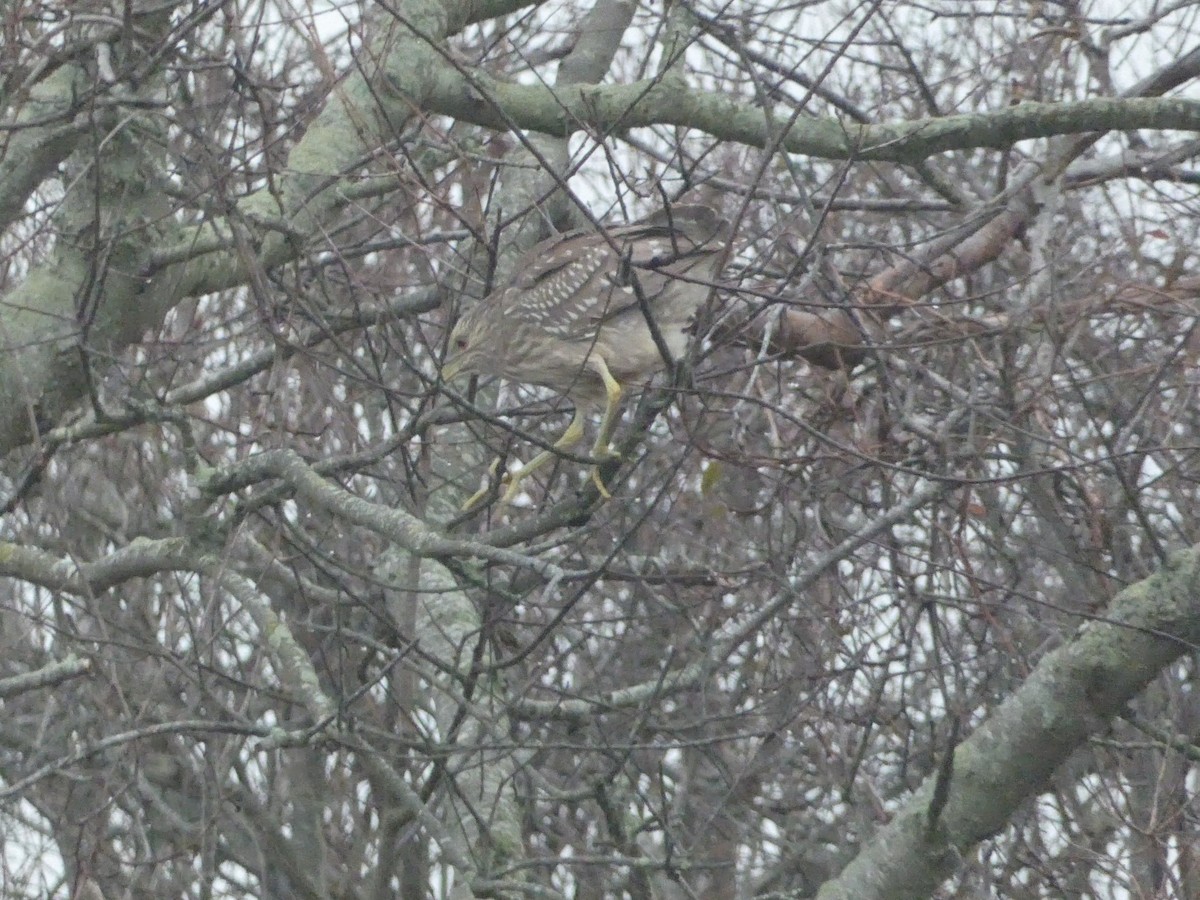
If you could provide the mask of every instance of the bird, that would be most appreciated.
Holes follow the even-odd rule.
[[[575,408],[571,423],[556,441],[511,477],[501,503],[512,503],[524,479],[582,439],[587,413],[602,407],[601,421],[591,456],[601,460],[615,456],[608,443],[618,421],[624,388],[674,364],[686,352],[692,320],[709,296],[728,248],[728,225],[711,206],[682,204],[662,208],[640,221],[598,229],[585,229],[557,235],[534,246],[521,257],[512,280],[468,309],[452,328],[441,373],[446,382],[465,374],[500,376],[513,381],[547,387],[565,395]],[[602,497],[610,496],[595,466],[591,476]],[[469,508],[487,493],[486,488],[470,498],[464,508]]]

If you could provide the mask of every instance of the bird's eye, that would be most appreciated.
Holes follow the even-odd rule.
[[[458,350],[465,350],[468,345],[468,341],[465,337],[460,337],[455,340],[455,345]]]

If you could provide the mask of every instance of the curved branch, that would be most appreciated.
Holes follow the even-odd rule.
[[[522,128],[559,136],[590,129],[606,133],[657,125],[671,125],[698,129],[718,139],[759,147],[778,145],[788,152],[835,160],[853,159],[914,163],[941,152],[982,148],[1004,149],[1024,140],[1102,131],[1146,129],[1200,131],[1200,102],[1176,98],[1097,98],[1070,103],[1025,103],[997,111],[873,125],[812,118],[766,121],[764,114],[744,97],[690,89],[677,77],[658,78],[622,85],[550,87],[542,84],[517,85],[455,67],[439,58],[437,70],[425,78],[412,99],[428,110],[487,127],[506,129],[512,123]]]
[[[8,309],[0,325],[0,382],[9,388],[0,396],[0,454],[24,444],[61,420],[85,393],[88,355],[106,359],[138,340],[184,298],[243,284],[249,279],[248,260],[233,250],[224,223],[184,226],[172,221],[157,192],[145,189],[145,173],[122,158],[114,140],[95,170],[109,178],[108,194],[121,197],[127,219],[154,225],[105,236],[115,249],[108,255],[117,263],[97,274],[97,253],[64,245],[50,264],[35,269],[3,298]],[[274,190],[266,188],[240,202],[236,216],[255,229],[255,267],[271,268],[307,252],[347,202],[340,175],[355,170],[381,143],[378,125],[388,134],[415,112],[406,99],[383,85],[425,81],[431,41],[439,41],[482,17],[501,15],[531,4],[530,0],[464,0],[442,3],[431,0],[408,0],[402,5],[409,20],[419,24],[420,39],[399,31],[395,41],[382,40],[383,54],[376,59],[364,54],[361,70],[339,83],[322,111],[289,155],[287,173]],[[157,247],[209,247],[215,252],[156,268]],[[144,117],[149,128],[154,121],[140,111],[128,118],[117,133],[127,146],[137,146],[134,128]],[[89,210],[81,199],[82,213],[70,211],[78,220],[59,223],[64,232],[87,232]],[[79,329],[79,302],[88,301],[93,317],[86,335]],[[92,296],[98,275],[104,275],[102,298]],[[151,155],[139,162],[153,172],[158,162]]]
[[[406,511],[371,502],[347,491],[323,478],[294,451],[279,450],[266,452],[242,462],[228,472],[210,474],[203,485],[203,492],[210,496],[223,493],[273,477],[282,479],[309,502],[341,518],[374,531],[420,557],[448,558],[478,558],[531,570],[547,578],[551,587],[567,574],[554,563],[516,552],[477,542],[447,537]]]
[[[1091,736],[1099,733],[1163,668],[1200,644],[1200,549],[1200,544],[1172,556],[1162,570],[1118,593],[1105,619],[1082,625],[1072,641],[1046,656],[1019,690],[1008,699],[954,753],[952,777],[946,802],[935,822],[928,821],[937,773],[932,774],[888,826],[880,830],[838,877],[822,886],[817,900],[899,900],[928,897],[953,870],[962,853],[1001,830],[1018,807],[1044,788],[1053,771]]]
[[[46,665],[40,669],[0,680],[0,699],[7,699],[27,692],[58,685],[64,682],[90,673],[92,666],[90,659],[76,657],[72,654],[63,660]]]

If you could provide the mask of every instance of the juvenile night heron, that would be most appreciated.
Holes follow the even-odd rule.
[[[680,205],[657,212],[645,220],[599,232],[591,230],[567,233],[538,244],[520,259],[514,281],[484,298],[463,315],[451,333],[443,375],[447,381],[461,374],[499,375],[515,381],[549,387],[566,395],[576,408],[571,423],[549,450],[539,454],[511,478],[502,502],[510,502],[519,492],[519,482],[581,439],[588,409],[604,408],[592,455],[594,459],[610,456],[609,439],[618,420],[623,384],[640,382],[679,359],[686,349],[689,324],[708,296],[727,244],[727,224],[706,206]],[[608,493],[594,468],[591,478],[604,496]],[[467,502],[468,508],[482,496],[482,492]]]

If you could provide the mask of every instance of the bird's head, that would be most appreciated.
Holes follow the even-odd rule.
[[[461,317],[452,330],[449,339],[448,351],[442,369],[442,376],[445,381],[450,381],[461,375],[485,374],[490,370],[486,364],[487,356],[491,349],[486,339],[485,317],[479,311],[480,303]]]

